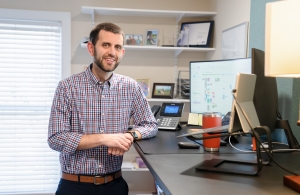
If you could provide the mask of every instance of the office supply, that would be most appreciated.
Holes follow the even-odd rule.
[[[242,23],[234,26],[222,31],[222,53],[223,59],[225,59],[246,58],[247,54],[248,31],[248,22],[244,22]]]
[[[195,143],[189,142],[178,142],[178,146],[181,148],[186,149],[197,149],[201,146],[200,145]]]
[[[193,113],[189,113],[188,120],[188,125],[198,125],[199,124],[198,115],[198,114]]]
[[[159,130],[177,130],[181,128],[180,121],[182,113],[184,109],[184,103],[163,103],[161,107],[158,105],[154,105],[152,108],[152,112],[155,113],[154,115],[157,121]]]
[[[190,84],[189,75],[189,71],[184,71],[180,70],[179,69],[177,78],[177,82],[176,89],[177,87],[176,93],[176,97],[180,98],[181,99],[189,99],[190,91]]]
[[[202,120],[202,113],[199,113],[198,116],[198,125],[201,126],[202,126],[203,121]]]
[[[231,92],[235,85],[237,73],[251,73],[252,69],[251,58],[243,58],[239,59],[204,61],[191,61],[189,66],[190,76],[190,113],[217,112],[221,112],[222,116],[226,115],[231,109],[232,104],[233,100]]]
[[[181,135],[176,136],[179,138],[180,137],[185,137],[199,134],[208,133],[214,133],[212,132],[220,133],[224,133],[228,131],[229,126],[227,125],[225,126],[215,127],[203,129],[198,129],[196,130],[195,128],[195,131],[190,133],[186,133]]]
[[[284,1],[269,3],[266,4],[266,11],[265,42],[265,75],[273,77],[300,77],[300,67],[299,65],[300,61],[299,48],[300,40],[299,36],[300,22],[299,24],[300,16],[299,8],[300,6],[300,1],[294,0]],[[291,188],[300,193],[300,178],[299,174],[294,176],[284,176],[284,184]],[[296,124],[300,125],[300,118]],[[300,113],[300,106],[299,108],[299,115]],[[295,141],[292,138],[291,141]],[[284,37],[284,39],[280,38]]]

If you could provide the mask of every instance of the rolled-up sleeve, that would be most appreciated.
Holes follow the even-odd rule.
[[[139,131],[142,135],[142,139],[150,138],[156,136],[158,129],[158,125],[156,120],[154,116],[151,111],[151,109],[148,102],[139,86],[136,86],[134,102],[133,101],[133,106],[132,113],[134,124],[134,129]]]
[[[56,89],[52,105],[51,110],[48,127],[48,144],[50,148],[56,151],[64,153],[75,153],[82,136],[83,135],[75,131],[71,131],[71,107],[72,105],[71,100],[68,95],[68,88],[62,80],[58,85],[57,89]]]

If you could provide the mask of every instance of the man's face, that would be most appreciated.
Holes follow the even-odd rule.
[[[123,47],[123,36],[120,34],[114,34],[114,33],[103,30],[102,29],[99,33],[99,38],[94,47],[94,62],[99,68],[105,72],[111,72],[115,70],[119,64],[125,52],[124,48]]]

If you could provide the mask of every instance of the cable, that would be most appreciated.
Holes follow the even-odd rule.
[[[287,145],[288,147],[288,144],[281,142],[271,142],[272,144],[276,144]],[[268,144],[268,142],[263,142],[264,144]]]
[[[262,146],[262,147],[269,157],[269,158],[273,160],[276,165],[282,169],[294,175],[298,176],[298,174],[293,172],[294,171],[291,171],[287,169],[278,163],[273,157],[270,153],[263,145],[259,138],[255,132],[254,129],[249,120],[248,117],[244,111],[241,107],[234,94],[235,94],[237,90],[235,89],[233,89],[232,92],[233,97],[237,105],[242,112],[242,113],[246,119],[247,122],[250,127],[251,131],[252,131],[253,135],[257,141],[258,141],[260,146]]]
[[[229,143],[231,147],[239,151],[244,152],[250,153],[254,153],[256,151],[249,151],[251,150],[248,151],[239,149],[232,145],[231,140],[230,142],[231,136],[229,136]]]

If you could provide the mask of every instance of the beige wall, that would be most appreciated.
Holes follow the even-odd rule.
[[[179,55],[177,62],[178,66],[178,70],[188,70],[190,61],[204,60],[209,59],[221,59],[222,55],[221,46],[221,35],[222,31],[245,21],[249,21],[250,15],[250,0],[156,0],[149,1],[143,0],[129,0],[125,1],[115,0],[37,0],[0,0],[0,8],[36,10],[48,11],[71,12],[72,21],[71,26],[72,31],[71,36],[71,73],[74,74],[83,71],[85,66],[89,64],[92,60],[87,51],[79,45],[83,37],[88,36],[92,26],[91,15],[81,14],[81,6],[109,7],[120,8],[167,10],[192,11],[209,11],[218,12],[214,18],[205,18],[200,20],[207,20],[211,19],[215,21],[215,28],[213,38],[213,46],[217,51],[208,53],[190,52],[184,52]],[[150,83],[173,82],[176,77],[174,73],[175,56],[174,52],[150,51],[127,51],[120,65],[115,72],[135,78],[150,78]],[[180,25],[178,26],[175,20],[171,19],[155,18],[131,17],[95,16],[95,24],[108,21],[116,23],[122,27],[125,33],[145,34],[146,29],[159,29],[159,45],[161,45],[163,40],[164,34],[169,34],[176,31]],[[199,21],[199,19],[194,19],[190,18],[180,22],[193,21]],[[189,103],[185,107],[185,111],[189,113]],[[186,116],[183,120],[187,120]]]
[[[128,0],[121,4],[119,0],[112,0],[108,1],[104,0],[37,0],[0,0],[0,8],[19,9],[54,11],[71,12],[72,18],[71,50],[72,62],[72,68],[71,72],[74,74],[83,70],[83,66],[89,63],[91,59],[85,49],[80,48],[79,44],[82,38],[88,35],[92,27],[91,16],[87,15],[81,13],[81,6],[109,7],[124,8],[147,9],[177,10],[196,11],[216,11],[218,15],[214,18],[215,22],[214,45],[216,51],[208,54],[202,53],[190,53],[186,52],[179,55],[178,62],[179,70],[183,69],[187,71],[189,61],[193,60],[212,59],[217,59],[221,58],[221,31],[232,26],[245,21],[249,21],[250,11],[250,0],[196,0],[154,0],[150,1],[142,0]],[[134,77],[150,78],[155,82],[172,82],[173,78],[174,52],[130,52],[126,53],[124,60],[116,72]],[[162,44],[163,34],[169,33],[176,30],[176,22],[165,19],[161,20],[145,18],[134,18],[102,17],[96,16],[95,23],[106,21],[113,21],[121,25],[125,32],[132,33],[138,33],[145,34],[145,29],[155,28],[160,30],[160,42]],[[171,71],[171,74],[166,74]]]

